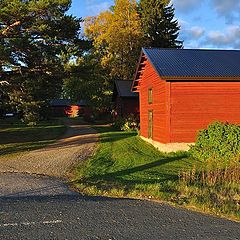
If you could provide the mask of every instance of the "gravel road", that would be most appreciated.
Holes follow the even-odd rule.
[[[40,174],[44,175],[60,177],[64,177],[68,174],[72,167],[80,161],[87,158],[88,156],[92,155],[96,147],[96,144],[98,140],[98,136],[95,130],[86,125],[69,125],[66,133],[63,138],[45,148],[40,149],[36,150],[9,158],[8,156],[0,157],[0,173],[9,172],[27,173],[34,174]]]
[[[198,213],[153,202],[128,199],[120,199],[83,196],[70,190],[61,178],[68,174],[73,165],[92,154],[96,148],[98,136],[94,130],[84,125],[71,125],[63,139],[45,148],[30,152],[14,158],[0,158],[0,240],[28,240],[63,240],[91,240],[95,239],[110,240],[162,240],[181,239],[186,240],[190,239],[217,240],[240,240],[240,224],[235,222]],[[35,174],[49,175],[50,177]]]

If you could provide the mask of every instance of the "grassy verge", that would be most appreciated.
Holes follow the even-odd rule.
[[[30,127],[23,124],[19,122],[13,121],[15,122],[9,121],[0,121],[0,156],[8,156],[23,153],[23,152],[38,149],[46,146],[52,143],[58,139],[66,130],[65,126],[58,121],[45,122],[40,124],[36,126]]]
[[[178,175],[183,166],[188,166],[189,170],[193,166],[194,161],[188,158],[188,154],[183,152],[172,154],[165,154],[161,153],[138,137],[135,132],[125,132],[115,131],[110,127],[94,127],[100,134],[100,146],[96,154],[90,159],[78,167],[76,171],[77,187],[89,194],[97,194],[113,196],[149,197],[160,199],[166,199],[169,194],[174,196],[173,184],[178,180]]]
[[[177,205],[183,205],[210,213],[213,213],[232,217],[236,219],[239,217],[235,207],[233,207],[233,202],[225,202],[225,206],[218,206],[214,205],[214,199],[207,188],[201,188],[196,185],[188,186],[179,180],[179,173],[183,171],[191,171],[194,167],[198,168],[202,167],[202,163],[191,158],[187,152],[181,152],[169,154],[165,154],[158,151],[152,146],[146,143],[133,132],[124,132],[116,131],[110,127],[94,127],[100,134],[100,145],[98,150],[94,156],[83,163],[77,168],[75,173],[76,177],[75,182],[75,186],[83,192],[92,195],[100,195],[120,197],[148,198],[167,201]]]

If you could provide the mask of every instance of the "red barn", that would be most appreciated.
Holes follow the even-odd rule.
[[[240,51],[232,50],[201,50],[179,49],[143,49],[137,69],[132,88],[133,92],[139,92],[140,104],[140,116],[141,136],[146,140],[166,151],[170,151],[172,145],[176,146],[175,150],[185,149],[187,145],[182,144],[168,144],[171,143],[190,143],[195,141],[197,132],[216,120],[240,124]]]
[[[130,114],[139,115],[139,100],[138,93],[133,92],[131,91],[132,83],[134,81],[118,80],[114,82],[113,98],[112,99],[114,103],[116,112],[117,112],[117,116],[121,116],[122,117],[127,116]]]
[[[72,102],[70,99],[53,99],[49,101],[50,109],[50,115],[53,117],[62,117],[66,116],[71,117],[76,117],[80,115],[80,116],[85,114],[85,111],[86,113],[88,109],[87,104],[85,100],[81,100],[78,102],[74,104]]]
[[[67,111],[68,113],[71,109],[71,101],[68,99],[53,99],[49,101],[50,111],[50,115],[53,117],[61,117],[68,116]]]

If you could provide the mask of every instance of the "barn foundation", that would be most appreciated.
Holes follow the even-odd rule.
[[[181,151],[188,151],[190,148],[190,146],[196,144],[194,143],[168,143],[166,144],[155,141],[151,139],[146,138],[142,136],[140,136],[143,140],[151,144],[160,151],[163,152],[167,153]]]

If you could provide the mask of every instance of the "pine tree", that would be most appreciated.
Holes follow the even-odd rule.
[[[166,5],[166,1],[160,0],[141,0],[139,4],[139,12],[141,19],[142,26],[146,41],[146,46],[150,47],[169,48],[183,48],[183,41],[178,40],[178,38],[180,27],[177,20],[174,20],[174,10],[173,5]]]
[[[11,101],[11,105],[15,105],[18,111],[29,113],[38,111],[41,105],[44,101],[54,97],[61,91],[62,75],[64,75],[63,66],[63,59],[67,60],[66,55],[70,57],[74,54],[80,54],[81,48],[81,39],[79,39],[80,24],[82,20],[66,14],[71,5],[71,0],[2,0],[0,3],[0,81],[8,80],[8,85],[0,87],[9,97]]]

